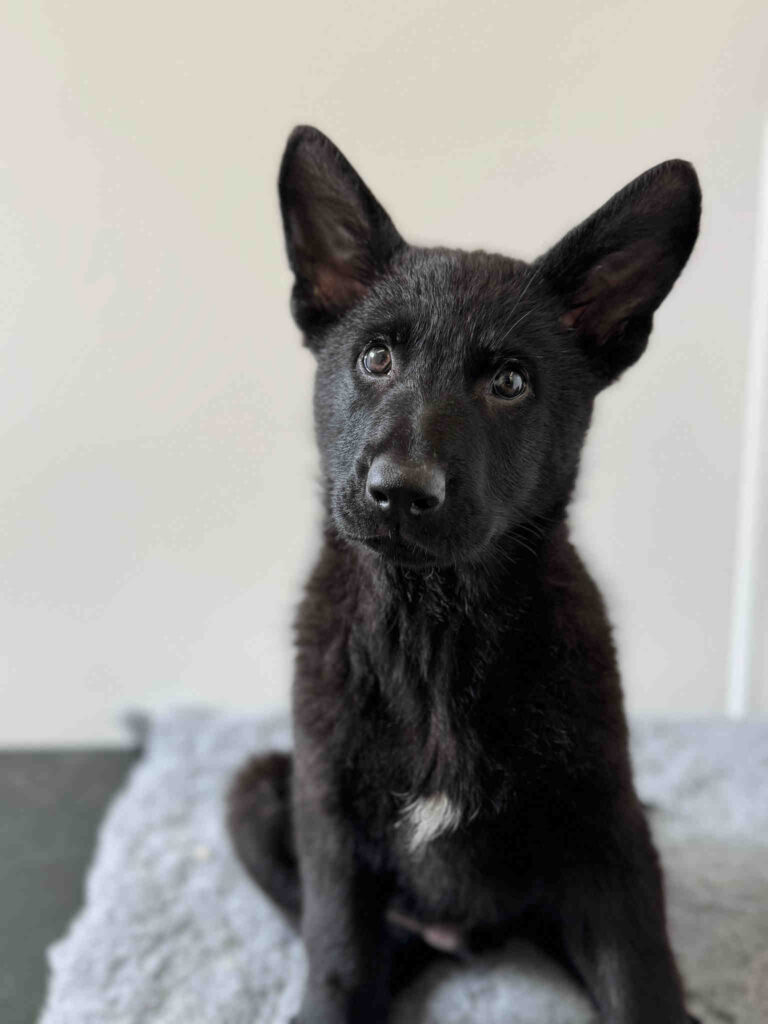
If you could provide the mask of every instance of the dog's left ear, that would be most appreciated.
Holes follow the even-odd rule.
[[[690,163],[673,159],[651,169],[626,186],[579,226],[572,230],[538,262],[541,274],[554,290],[561,304],[560,322],[575,333],[589,355],[597,374],[607,384],[638,359],[647,345],[654,312],[669,292],[689,257],[698,233],[702,197],[696,174]]]
[[[280,171],[279,190],[288,257],[295,279],[292,297],[292,312],[310,347],[317,342],[325,329],[359,301],[404,243],[389,217],[343,154],[326,136],[313,127],[299,126],[289,136]]]

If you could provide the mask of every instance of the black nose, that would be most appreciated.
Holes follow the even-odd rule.
[[[388,455],[378,455],[373,461],[368,472],[366,488],[368,497],[380,510],[417,516],[434,513],[445,501],[445,475],[442,469],[430,462],[414,463],[400,460]]]

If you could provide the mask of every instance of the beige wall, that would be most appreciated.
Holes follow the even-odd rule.
[[[760,120],[768,106],[768,9],[764,3],[612,3],[572,0],[541,4],[329,1],[323,4],[10,2],[0,17],[0,532],[0,743],[117,739],[117,716],[126,707],[202,701],[252,709],[284,705],[291,676],[288,623],[315,541],[317,502],[309,407],[312,365],[287,314],[288,278],[279,230],[274,178],[285,135],[295,122],[315,123],[335,139],[371,184],[407,238],[533,256],[637,173],[668,156],[688,157],[700,171],[706,204],[700,246],[660,316],[648,355],[600,402],[574,516],[577,533],[614,610],[631,709],[693,713],[724,709]]]

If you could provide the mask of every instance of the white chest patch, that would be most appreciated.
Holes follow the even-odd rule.
[[[404,808],[400,824],[408,828],[410,833],[409,842],[410,851],[414,852],[442,834],[456,829],[462,823],[462,810],[451,801],[445,793],[440,792],[429,796],[415,799],[408,803]]]

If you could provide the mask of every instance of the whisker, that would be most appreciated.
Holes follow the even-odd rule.
[[[502,341],[506,340],[512,333],[521,322],[539,307],[533,307],[522,315],[503,336]]]
[[[509,314],[509,320],[514,314],[520,303],[535,280],[540,276],[541,269],[537,268],[531,275],[523,288]]]

